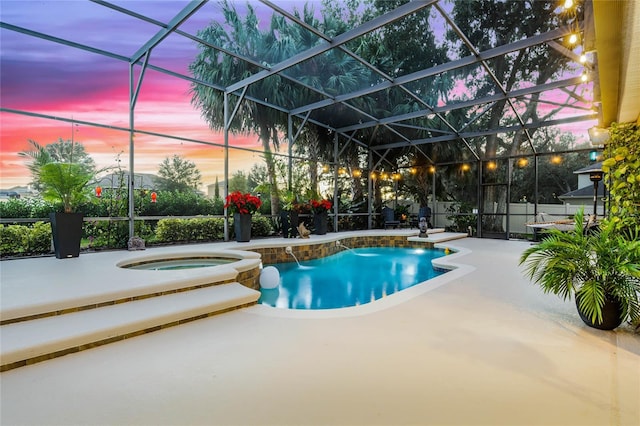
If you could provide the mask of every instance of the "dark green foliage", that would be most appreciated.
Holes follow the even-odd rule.
[[[467,232],[469,225],[475,231],[477,227],[477,215],[472,213],[473,206],[469,203],[461,202],[456,202],[447,207],[446,211],[448,214],[447,219],[453,223],[447,227],[447,231],[456,232]]]
[[[219,200],[213,200],[201,196],[192,192],[179,192],[157,191],[157,203],[151,203],[150,197],[146,196],[142,198],[137,202],[136,207],[140,216],[182,216],[222,214],[223,211]]]
[[[84,234],[89,242],[87,244],[89,249],[125,249],[128,247],[129,233],[129,221],[111,221],[97,220],[95,221],[87,221],[84,225]],[[153,228],[150,223],[142,221],[135,221],[134,225],[135,235],[141,237],[147,241],[155,239]]]
[[[31,198],[22,198],[20,199],[11,199],[0,203],[0,217],[5,219],[10,218],[44,218],[48,217],[49,213],[56,210],[54,205],[41,199]]]
[[[270,218],[263,216],[259,214],[252,215],[252,227],[251,225],[252,233],[252,237],[261,237],[270,236],[274,231],[274,227],[272,222]]]

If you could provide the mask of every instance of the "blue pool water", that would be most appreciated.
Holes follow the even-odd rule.
[[[410,287],[440,275],[445,272],[433,269],[431,260],[445,255],[443,250],[433,249],[383,248],[364,248],[342,251],[332,256],[300,262],[300,266],[295,262],[272,265],[279,270],[281,278],[280,286],[275,289],[262,289],[259,303],[280,308],[295,309],[327,309],[348,307],[365,304]]]

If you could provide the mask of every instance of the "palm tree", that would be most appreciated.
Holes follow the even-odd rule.
[[[228,32],[221,23],[215,22],[197,33],[208,45],[200,44],[201,51],[189,68],[196,79],[224,88],[261,70],[257,63],[273,64],[280,62],[295,53],[295,44],[279,34],[286,34],[286,21],[273,16],[270,28],[264,31],[259,30],[257,14],[251,5],[247,5],[247,13],[243,21],[234,6],[225,0],[221,3],[226,25],[231,28]],[[277,110],[244,98],[228,129],[234,133],[256,133],[262,143],[269,177],[272,215],[278,212],[279,198],[274,157],[272,151],[272,144],[276,150],[279,145],[278,131],[285,127],[286,116]],[[223,92],[213,87],[194,83],[191,88],[193,104],[199,108],[212,129],[220,130],[224,128]],[[274,75],[252,84],[246,94],[254,98],[263,99],[275,105],[288,105],[291,91],[289,83],[279,75]],[[234,53],[237,57],[224,53],[223,49]]]

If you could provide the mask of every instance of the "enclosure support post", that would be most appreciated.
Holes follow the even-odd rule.
[[[482,238],[482,217],[484,210],[484,200],[482,174],[482,161],[478,158],[477,175],[477,213],[476,232],[478,238]]]
[[[368,229],[373,229],[372,204],[373,181],[372,177],[373,171],[373,155],[371,149],[368,152],[368,171],[369,169],[367,180],[368,189],[367,194],[367,213]]]
[[[333,219],[334,227],[334,232],[338,232],[338,213],[339,215],[338,190],[339,165],[338,160],[338,133],[334,131],[334,189],[333,193],[334,213],[334,221]]]
[[[294,141],[293,136],[293,130],[292,115],[288,113],[287,117],[288,123],[287,131],[288,145],[288,176],[287,189],[292,192],[292,166],[293,168],[292,159],[292,153]]]
[[[224,130],[223,134],[224,138],[224,193],[225,200],[229,193],[229,131],[230,123],[229,104],[228,93],[225,92],[223,98]],[[224,211],[224,241],[229,241],[229,225],[228,210],[225,206]]]

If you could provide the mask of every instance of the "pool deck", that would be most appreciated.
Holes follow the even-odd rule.
[[[457,268],[433,280],[375,302],[353,308],[322,311],[290,311],[255,305],[1,373],[0,424],[67,425],[71,424],[148,425],[431,425],[468,425],[491,424],[518,425],[640,425],[640,337],[626,325],[614,331],[597,331],[582,324],[572,303],[543,293],[524,278],[517,259],[529,242],[467,238],[439,243],[458,251],[442,260]],[[38,258],[0,262],[2,318],[6,312],[24,312],[60,299],[93,298],[108,291],[132,291],[113,266],[118,262],[135,257],[173,252],[236,250],[251,246],[290,245],[303,240],[270,239],[263,240],[155,248],[139,252],[108,252],[85,254],[76,259]],[[346,233],[312,236],[311,242],[342,238]],[[413,236],[415,232],[391,230],[375,232]],[[233,275],[222,268],[216,273]]]

